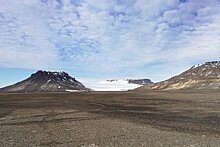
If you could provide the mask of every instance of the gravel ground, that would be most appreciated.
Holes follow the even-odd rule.
[[[220,146],[219,128],[220,106],[220,92],[216,91],[212,92],[205,92],[185,91],[183,92],[159,92],[137,93],[127,92],[129,93],[90,93],[68,94],[64,93],[54,94],[0,94],[0,146],[52,146],[101,147],[122,147],[147,146],[151,147],[168,146],[204,147],[211,146],[216,147]],[[151,106],[158,109],[149,108],[149,104]],[[190,116],[191,120],[188,119]]]

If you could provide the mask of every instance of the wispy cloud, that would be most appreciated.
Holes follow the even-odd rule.
[[[13,0],[5,1],[1,0],[2,6],[0,6],[0,57],[0,66],[9,67],[36,68],[61,68],[69,70],[75,73],[79,72],[88,73],[84,75],[98,78],[105,77],[109,77],[114,74],[119,77],[128,76],[139,77],[149,77],[155,80],[160,80],[168,77],[185,69],[190,65],[207,60],[215,60],[220,59],[220,45],[219,41],[220,25],[220,2],[217,0],[203,0],[202,2],[198,0],[170,0],[166,1],[162,0],[111,0],[91,0],[87,1],[69,0],[25,0],[17,1]],[[160,71],[163,71],[163,76]]]

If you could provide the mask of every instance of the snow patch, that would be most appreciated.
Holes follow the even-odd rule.
[[[193,69],[199,67],[203,65],[204,64],[198,64],[194,66],[193,65]]]
[[[84,92],[81,90],[67,90],[69,89],[65,90],[67,92]]]
[[[143,85],[133,84],[128,83],[128,80],[115,80],[99,81],[94,81],[84,80],[80,80],[85,86],[90,88],[96,91],[125,91],[134,89],[139,87]]]
[[[61,75],[65,73],[64,71],[60,71],[46,70],[42,70],[42,72],[46,72],[48,74],[53,73],[51,74],[57,75]]]

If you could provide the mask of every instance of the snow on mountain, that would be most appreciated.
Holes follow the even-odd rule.
[[[112,80],[96,81],[92,81],[84,80],[83,82],[85,86],[86,84],[86,87],[88,87],[96,91],[124,91],[131,90],[137,88],[144,85],[142,85],[142,84],[146,84],[146,81],[140,83],[143,83],[141,84],[139,84],[131,83],[132,80],[130,79],[122,79],[118,80]],[[148,80],[152,83],[149,79],[142,79],[144,80]]]

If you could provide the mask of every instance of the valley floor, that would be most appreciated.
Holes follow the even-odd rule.
[[[220,146],[220,91],[180,91],[167,91],[161,92],[157,91],[135,92],[102,92],[80,93],[66,93],[22,94],[0,94],[0,146],[56,146],[97,147],[111,147],[158,146],[184,146],[189,147],[216,146]]]

